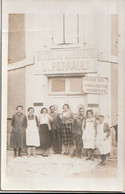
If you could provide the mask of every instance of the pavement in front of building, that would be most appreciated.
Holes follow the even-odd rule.
[[[5,185],[4,189],[15,190],[40,190],[38,191],[45,190],[71,190],[73,189],[79,191],[83,189],[83,185],[85,187],[89,184],[88,187],[91,188],[93,183],[93,188],[96,183],[99,187],[97,180],[101,180],[103,184],[104,179],[108,182],[108,178],[117,178],[117,162],[114,157],[110,158],[107,162],[107,166],[98,166],[100,159],[96,157],[94,161],[86,161],[84,155],[82,159],[80,159],[77,157],[71,158],[70,156],[58,155],[50,154],[49,157],[42,157],[41,155],[37,155],[36,158],[32,156],[28,158],[25,153],[24,156],[13,158],[13,151],[8,150],[7,153],[7,157],[6,174],[4,180]],[[89,178],[93,178],[91,184],[87,181],[91,179]],[[96,182],[94,184],[93,180]]]
[[[89,160],[86,161],[84,155],[82,159],[80,159],[77,157],[71,158],[70,156],[58,155],[50,154],[49,157],[42,157],[41,155],[37,155],[36,157],[31,156],[29,157],[25,156],[13,158],[13,152],[8,150],[7,155],[7,177],[30,177],[34,176],[39,177],[57,177],[57,176],[62,178],[66,177],[69,178],[69,177],[73,178],[77,177],[90,178],[116,178],[117,174],[117,162],[114,160],[108,160],[106,166],[99,166],[100,159],[95,158],[94,162]]]

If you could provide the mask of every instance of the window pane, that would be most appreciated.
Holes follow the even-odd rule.
[[[82,79],[80,78],[73,78],[71,79],[70,80],[70,92],[81,92],[82,84]]]
[[[63,15],[61,14],[56,14],[58,15],[53,15],[52,18],[53,27],[52,31],[54,32],[52,32],[53,38],[53,44],[59,44],[63,42]]]
[[[52,80],[51,85],[51,92],[65,92],[65,80],[63,79],[55,79],[57,80]]]
[[[65,17],[65,42],[68,43],[77,43],[77,15],[75,14],[76,15],[72,14],[66,14]]]

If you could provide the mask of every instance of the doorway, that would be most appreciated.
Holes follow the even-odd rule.
[[[68,104],[70,107],[70,108],[72,111],[73,112],[76,114],[78,111],[78,109],[80,105],[84,105],[86,108],[85,97],[84,95],[74,95],[76,96],[70,95],[66,95],[64,96],[50,96],[49,99],[49,106],[52,105],[56,105],[58,109],[58,111],[60,114],[63,110],[63,106],[64,104]]]
[[[55,105],[58,107],[58,111],[60,114],[63,110],[62,108],[64,104],[68,104],[69,105],[71,110],[76,114],[78,111],[79,104],[80,105],[84,105],[86,108],[86,96],[88,95],[83,94],[82,83],[82,77],[60,77],[58,78],[49,78],[49,106],[51,105]]]

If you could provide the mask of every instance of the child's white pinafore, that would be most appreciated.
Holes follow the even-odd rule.
[[[28,146],[32,146],[39,147],[40,145],[40,141],[38,129],[36,122],[35,115],[33,120],[29,120],[27,116],[27,122],[26,137],[26,145]]]
[[[99,150],[102,156],[104,153],[104,155],[110,153],[111,149],[111,136],[107,137],[109,138],[106,137],[107,134],[108,133],[104,132],[104,123],[100,124],[97,126],[97,133],[96,142],[96,146]]]
[[[82,135],[83,143],[83,147],[86,149],[94,149],[95,147],[95,132],[94,123],[94,119],[93,118],[91,119],[87,119],[86,124],[85,130],[83,132],[83,137]]]

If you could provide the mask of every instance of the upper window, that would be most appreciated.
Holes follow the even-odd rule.
[[[54,46],[56,44],[60,45],[63,44],[75,44],[79,43],[79,16],[75,14],[59,14],[61,15],[56,15],[52,16],[52,37]]]
[[[51,80],[51,92],[65,92],[65,80],[63,79],[55,79]]]
[[[81,94],[82,84],[82,79],[80,78],[74,78],[70,79],[70,92],[80,92]]]

